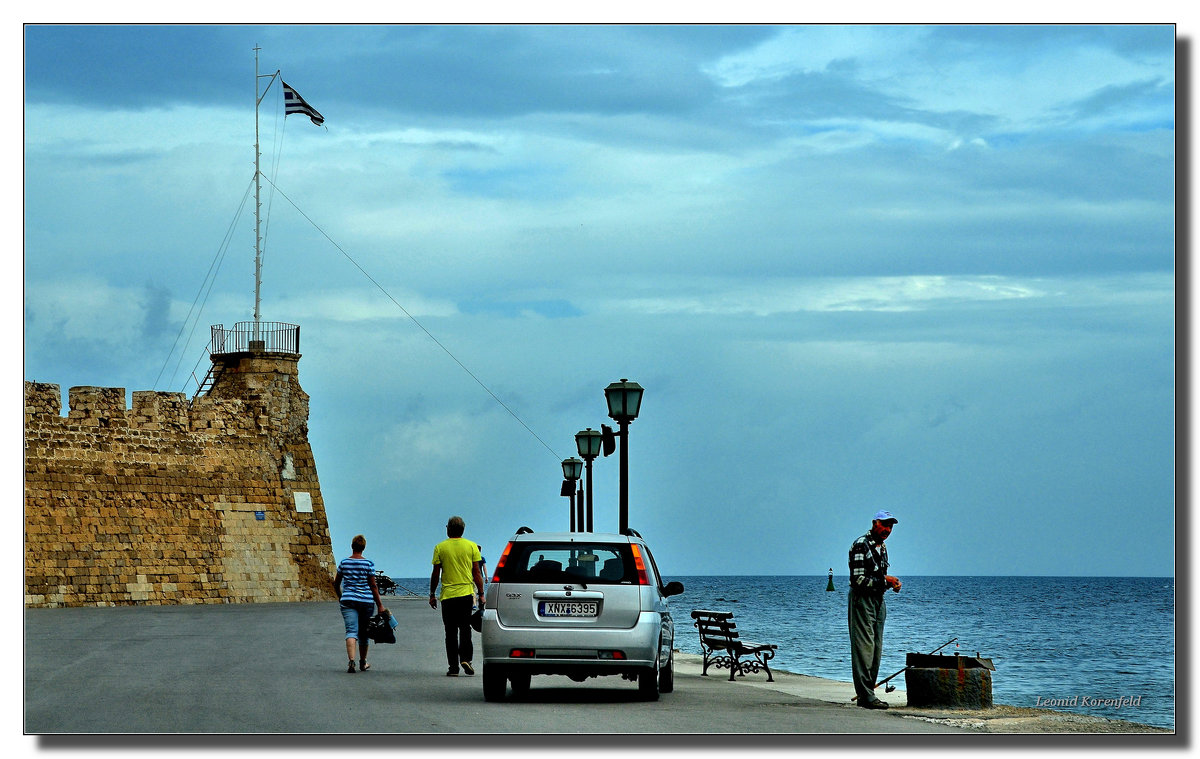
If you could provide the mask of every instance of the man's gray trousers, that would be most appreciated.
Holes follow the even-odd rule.
[[[851,650],[853,681],[859,704],[864,705],[875,699],[874,688],[879,673],[882,651],[884,627],[886,616],[886,603],[881,595],[862,595],[850,590],[848,602],[848,616]]]

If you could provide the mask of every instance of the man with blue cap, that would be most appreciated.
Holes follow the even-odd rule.
[[[853,679],[858,706],[871,709],[888,709],[888,704],[875,696],[874,690],[880,667],[886,609],[884,595],[887,589],[899,592],[901,585],[900,580],[888,574],[888,555],[884,542],[898,521],[889,510],[880,510],[874,516],[870,531],[853,542],[849,552],[850,588],[848,600],[848,613]]]

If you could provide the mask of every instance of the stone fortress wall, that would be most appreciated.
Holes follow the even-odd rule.
[[[124,388],[74,387],[69,390],[69,412],[64,418],[59,385],[25,381],[25,606],[30,607],[104,606],[332,600],[331,580],[336,569],[316,467],[307,436],[308,396],[298,384],[298,354],[256,352],[214,355],[214,381],[207,393],[190,400],[182,393],[132,392],[132,409],[126,409]]]

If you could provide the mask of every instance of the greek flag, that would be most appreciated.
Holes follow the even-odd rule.
[[[312,122],[318,126],[322,125],[324,120],[323,116],[310,105],[291,87],[281,80],[283,90],[285,109],[285,116],[293,114],[301,114],[309,116]]]

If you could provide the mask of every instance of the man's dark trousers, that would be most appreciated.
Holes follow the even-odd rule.
[[[886,604],[882,595],[864,595],[851,590],[849,594],[848,616],[851,650],[853,681],[859,704],[864,705],[875,699],[874,688],[878,675],[882,652],[884,627],[886,616]]]
[[[473,648],[471,636],[471,621],[474,597],[470,595],[441,600],[442,618],[445,630],[445,645],[450,670],[458,671],[460,662],[472,662]]]

